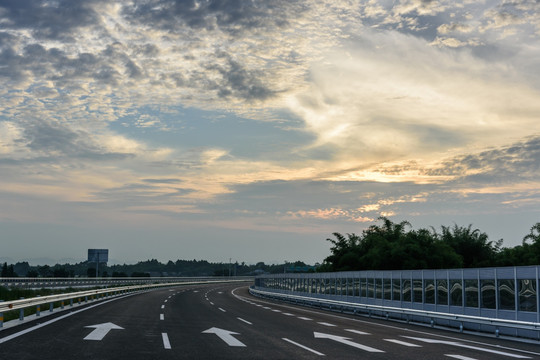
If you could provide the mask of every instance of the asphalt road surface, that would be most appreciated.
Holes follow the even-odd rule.
[[[310,359],[323,357],[337,359],[491,359],[540,359],[540,347],[538,342],[527,343],[467,334],[402,323],[322,311],[256,298],[249,294],[245,285],[220,285],[187,286],[160,290],[108,300],[69,310],[28,323],[0,331],[0,358],[17,360],[32,359],[228,359]]]

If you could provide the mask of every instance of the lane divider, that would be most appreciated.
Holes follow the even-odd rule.
[[[253,325],[252,323],[246,320],[239,317],[237,317],[237,319],[247,324],[252,325]]]
[[[171,345],[169,340],[168,335],[167,333],[162,333],[162,337],[163,343],[165,349],[171,349]]]
[[[283,340],[301,348],[311,352],[319,356],[324,356],[326,355],[322,353],[308,347],[293,341],[287,338],[282,338]]]

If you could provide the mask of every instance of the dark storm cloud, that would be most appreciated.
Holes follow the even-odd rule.
[[[485,182],[486,184],[495,183],[510,183],[518,181],[537,180],[538,173],[540,172],[540,136],[529,137],[526,141],[516,143],[509,146],[485,151],[475,154],[470,154],[456,157],[450,160],[443,162],[441,167],[426,171],[426,174],[435,176],[442,175],[458,176],[461,182],[472,182],[476,183]],[[475,175],[467,175],[472,171]]]
[[[124,7],[123,13],[126,18],[133,23],[148,25],[167,31],[174,32],[184,25],[197,29],[215,30],[216,27],[231,34],[241,33],[245,30],[252,30],[265,27],[282,27],[287,25],[289,16],[298,16],[297,12],[302,8],[295,8],[294,1],[250,1],[236,0],[210,1],[183,0],[179,1],[167,0],[156,0],[154,1],[136,1],[134,6]]]
[[[261,79],[263,75],[261,71],[250,71],[237,62],[232,59],[227,55],[220,55],[227,58],[227,62],[226,66],[214,65],[208,65],[207,70],[218,72],[221,76],[221,81],[214,83],[215,89],[220,97],[225,98],[232,96],[245,99],[249,101],[256,100],[264,100],[274,95],[273,91],[263,85]]]
[[[16,53],[11,47],[4,47],[0,53],[0,61],[4,66],[0,67],[0,76],[4,77],[16,82],[21,82],[30,79],[32,75],[39,79],[53,80],[58,86],[65,85],[75,79],[80,79],[91,78],[106,84],[116,84],[120,75],[109,63],[110,59],[97,55],[89,53],[81,53],[75,56],[69,56],[62,50],[55,48],[47,49],[39,44],[32,44],[24,47],[21,54]],[[126,68],[126,72],[133,75],[137,75],[137,68],[135,64],[131,63],[128,58],[124,61]]]
[[[97,22],[99,15],[91,8],[94,4],[102,2],[101,0],[65,0],[53,1],[31,0],[3,0],[0,4],[0,15],[4,21],[0,23],[0,29],[26,29],[30,30],[36,39],[47,39],[74,42],[73,33],[76,29],[92,25]]]

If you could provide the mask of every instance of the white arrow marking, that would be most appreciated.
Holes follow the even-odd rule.
[[[467,345],[457,342],[437,340],[436,339],[420,338],[405,336],[407,338],[428,343],[435,344],[441,344],[455,346],[470,349],[491,353],[502,355],[515,358],[527,359],[531,357],[499,351],[486,348],[483,348],[475,346]]]
[[[84,338],[84,340],[91,340],[100,341],[108,334],[110,330],[117,329],[119,330],[123,328],[114,324],[109,322],[110,323],[96,324],[98,325],[87,326],[84,328],[92,328],[96,329],[92,331],[89,335]]]
[[[241,347],[247,346],[232,336],[233,335],[241,335],[238,333],[234,332],[214,327],[211,328],[206,330],[201,333],[214,334],[216,334],[219,338],[225,342],[230,346]]]
[[[365,351],[372,352],[384,352],[384,351],[367,346],[363,345],[353,342],[348,338],[339,336],[316,332],[314,332],[314,337],[317,338],[324,338],[336,341],[340,343],[348,345]]]

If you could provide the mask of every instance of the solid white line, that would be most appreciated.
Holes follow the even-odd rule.
[[[219,310],[223,312],[226,312],[226,310],[224,310],[224,309],[220,307]]]
[[[406,346],[411,347],[421,347],[421,345],[419,345],[402,341],[395,339],[383,339],[383,340],[397,344]]]
[[[461,360],[477,360],[474,358],[472,358],[464,356],[459,355],[445,354],[445,356]]]
[[[125,296],[124,296],[105,301],[94,305],[89,306],[85,308],[71,312],[67,314],[63,315],[46,322],[37,325],[21,331],[5,337],[0,339],[0,344],[8,341],[31,332],[40,328],[58,321],[68,317],[76,314],[93,308],[99,306],[103,305],[112,301],[115,301],[129,296],[133,296],[135,294],[130,294]]]
[[[303,345],[295,342],[286,338],[282,338],[283,340],[288,342],[299,347],[311,352],[317,355],[321,356],[325,356],[325,354],[319,352]]]
[[[162,333],[163,344],[165,349],[171,349],[171,347],[169,339],[167,333]]]
[[[336,325],[330,323],[324,322],[318,322],[318,324],[329,327],[336,327]]]
[[[252,325],[252,323],[239,317],[236,318],[241,321],[250,325]]]
[[[160,314],[160,320],[164,320],[164,314]]]

